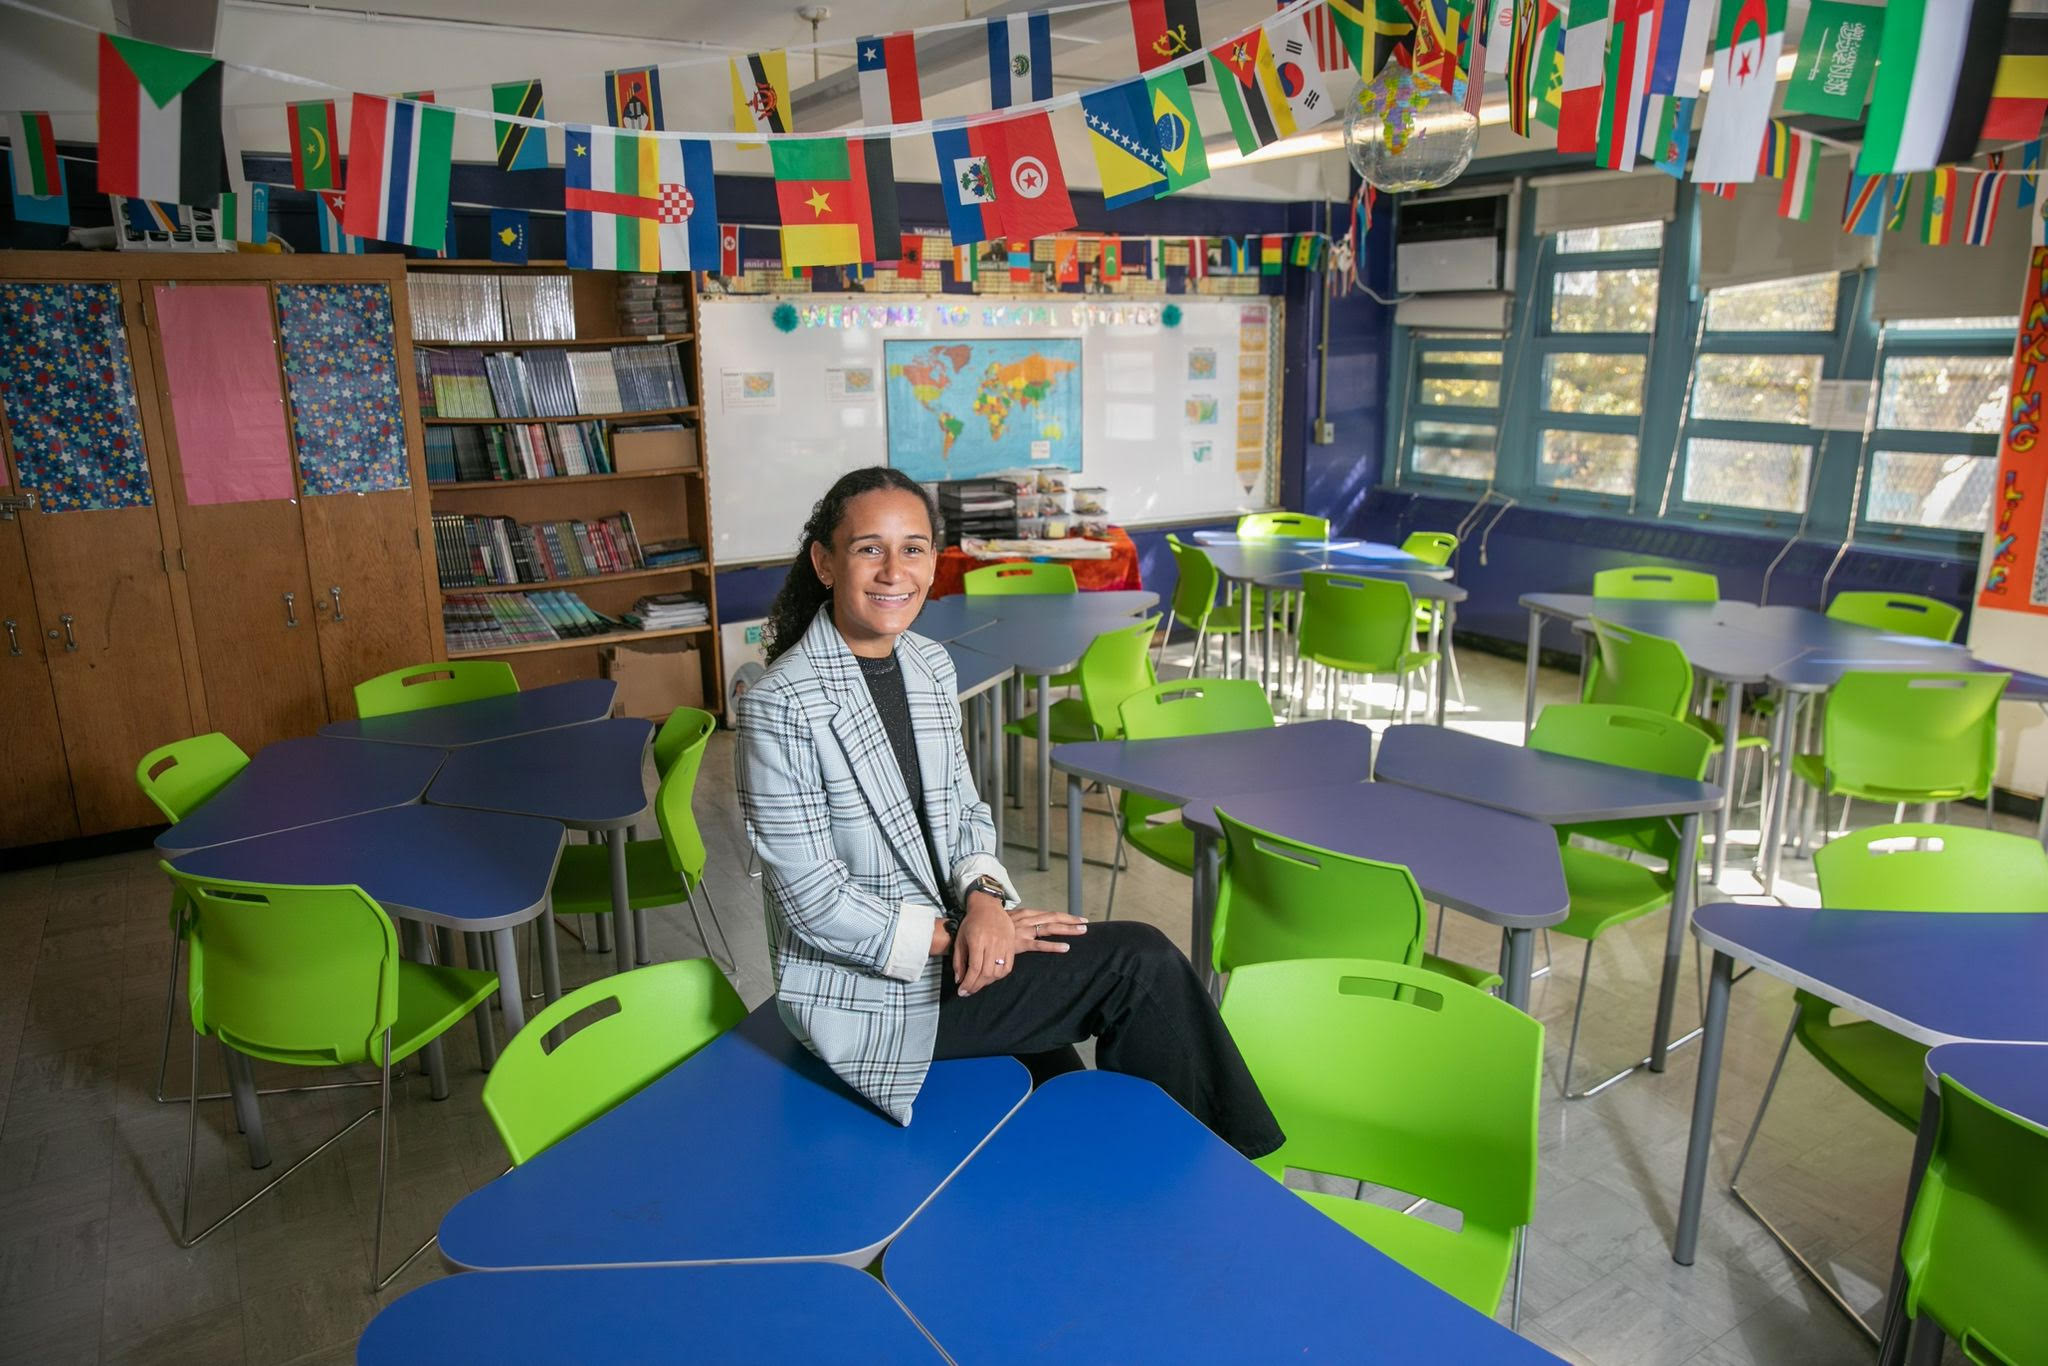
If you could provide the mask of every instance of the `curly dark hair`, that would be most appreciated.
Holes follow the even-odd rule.
[[[816,503],[803,529],[797,555],[771,607],[764,635],[765,656],[769,664],[800,641],[821,606],[830,601],[831,593],[817,575],[810,551],[815,543],[829,548],[853,498],[873,491],[898,490],[915,494],[926,507],[935,543],[940,536],[941,520],[934,498],[922,484],[890,466],[870,466],[844,473]]]

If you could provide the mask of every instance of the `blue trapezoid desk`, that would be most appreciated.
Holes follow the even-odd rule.
[[[443,750],[422,748],[401,749],[349,740],[301,737],[280,741],[264,748],[227,784],[157,838],[154,845],[167,859],[215,845],[419,802],[445,759]]]
[[[413,711],[328,723],[319,732],[324,736],[446,748],[454,748],[606,719],[616,698],[616,683],[606,679],[579,679],[530,690]]]

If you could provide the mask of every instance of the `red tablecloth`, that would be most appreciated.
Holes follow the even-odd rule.
[[[1122,528],[1112,527],[1109,534],[1110,556],[1102,559],[1061,560],[1073,567],[1079,588],[1084,591],[1135,590],[1142,587],[1140,567],[1135,544]],[[983,560],[969,556],[955,546],[944,550],[939,559],[930,598],[940,598],[963,592],[963,577],[968,570],[992,564],[1025,562],[1029,557],[1012,557],[1002,560]]]

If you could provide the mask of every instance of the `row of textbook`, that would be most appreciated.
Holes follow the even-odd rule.
[[[605,424],[594,421],[574,423],[437,426],[425,428],[425,450],[429,482],[488,482],[614,473]]]
[[[496,352],[420,349],[415,352],[423,414],[432,417],[473,419],[552,417],[651,411],[687,407],[693,402],[675,344],[620,346],[606,350],[568,351],[556,349]]]
[[[471,342],[510,340],[573,340],[576,332],[571,280],[567,274],[486,274],[415,270],[407,275],[407,290],[414,339]]]
[[[540,583],[628,572],[646,567],[630,515],[624,511],[595,521],[561,520],[521,524],[508,517],[436,513],[433,517],[440,584],[444,588]]]
[[[444,600],[444,626],[449,652],[457,654],[618,633],[624,624],[594,611],[575,594],[558,589],[521,594],[479,594],[450,596]]]

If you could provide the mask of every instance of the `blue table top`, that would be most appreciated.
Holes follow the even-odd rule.
[[[917,1319],[956,1362],[1357,1362],[1552,1362],[1556,1358],[1423,1280],[1325,1217],[1219,1140],[1149,1082],[1092,1070],[1058,1077],[1042,1086],[886,1251],[882,1277]],[[962,1274],[994,1255],[1010,1273],[986,1277],[963,1293]]]
[[[548,818],[577,829],[604,830],[625,828],[645,812],[649,804],[643,783],[642,762],[655,730],[650,721],[616,718],[472,745],[453,751],[425,794],[429,803]]]
[[[1984,1100],[2037,1126],[2048,1129],[2048,1043],[1950,1043],[1929,1050],[1925,1065],[1930,1080],[1945,1074]]]
[[[1828,658],[1819,653],[1803,655],[1771,671],[1769,681],[1777,686],[1800,692],[1820,692],[1830,690],[1846,672],[1858,671],[1974,673],[2010,673],[2010,678],[2004,696],[2007,701],[2048,702],[2048,678],[2021,670],[2010,670],[1972,658],[1959,648],[1944,651],[1902,652],[1894,658]]]
[[[1192,802],[1182,809],[1182,822],[1219,838],[1222,829],[1214,814],[1218,806],[1239,821],[1284,837],[1355,857],[1407,865],[1428,898],[1485,922],[1524,929],[1552,925],[1565,918],[1569,902],[1553,828],[1525,817],[1389,783],[1353,783],[1342,785],[1298,786]]]
[[[1353,573],[1366,577],[1392,579],[1407,583],[1416,600],[1458,603],[1465,601],[1469,594],[1467,589],[1445,578],[1409,571],[1382,568],[1370,565],[1355,567],[1345,565],[1331,564],[1314,567],[1327,572]],[[1312,569],[1295,569],[1256,577],[1255,581],[1259,586],[1297,592],[1303,587],[1303,577]]]
[[[1446,728],[1420,725],[1389,726],[1382,738],[1374,770],[1377,778],[1479,805],[1520,814],[1549,825],[1704,812],[1720,807],[1721,789],[1711,784],[1547,753]]]
[[[956,674],[956,697],[966,699],[1001,681],[1012,672],[1012,666],[965,645],[947,642],[944,647],[955,668]]]
[[[860,1361],[937,1363],[943,1359],[879,1280],[855,1269],[824,1262],[765,1265],[513,1272],[455,1275],[434,1281],[390,1303],[370,1322],[356,1348],[359,1366],[441,1366],[455,1362],[490,1362],[497,1366],[679,1362],[812,1362],[845,1359],[855,1343]],[[660,1155],[655,1160],[689,1160],[682,1155]]]
[[[811,1258],[865,1265],[1027,1096],[1030,1082],[1024,1066],[1008,1056],[933,1063],[908,1126],[898,1126],[835,1077],[788,1033],[770,1000],[731,1031],[621,1106],[462,1200],[443,1218],[441,1250],[455,1264],[471,1268],[506,1269]]]
[[[1693,929],[1705,945],[1750,963],[1910,1038],[1930,1045],[1962,1040],[2048,1042],[2048,997],[2040,989],[2043,963],[2048,963],[2048,914],[1886,912],[1721,903],[1694,912]]]
[[[1113,616],[1090,614],[1062,618],[1044,617],[1037,619],[1005,617],[960,643],[1002,665],[1045,676],[1073,669],[1097,636],[1136,624],[1139,618],[1121,614]]]
[[[1234,581],[1261,579],[1269,575],[1312,569],[1361,573],[1397,572],[1444,580],[1452,576],[1451,567],[1432,564],[1391,547],[1357,543],[1333,544],[1293,540],[1267,540],[1223,543],[1204,543],[1202,549],[1224,579]]]
[[[431,805],[405,805],[206,848],[173,860],[180,871],[202,876],[271,883],[361,886],[392,915],[477,932],[523,923],[543,910],[567,833],[558,822],[530,817]]]
[[[964,638],[1002,620],[1103,622],[1113,626],[1117,619],[1135,616],[1159,605],[1159,595],[1146,590],[1107,590],[1069,594],[1011,596],[1001,595],[955,595],[926,602],[912,628],[915,632],[942,643]]]
[[[1139,741],[1087,741],[1054,746],[1051,757],[1055,769],[1124,790],[1169,802],[1302,785],[1364,781],[1371,771],[1373,736],[1369,727],[1346,721],[1320,720],[1246,731]]]
[[[560,727],[602,720],[609,715],[616,696],[616,683],[601,679],[579,679],[507,695],[377,717],[333,722],[319,729],[324,736],[448,748],[460,747]]]
[[[445,759],[444,750],[406,748],[316,737],[301,737],[277,742],[260,751],[241,772],[197,809],[156,838],[155,847],[167,857],[218,844],[420,801]]]

